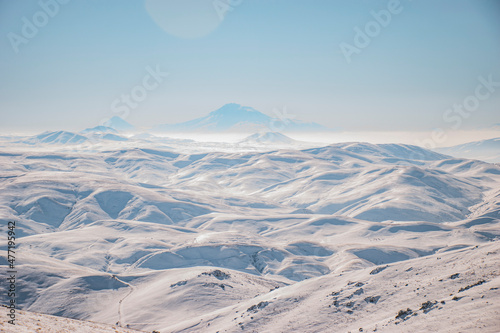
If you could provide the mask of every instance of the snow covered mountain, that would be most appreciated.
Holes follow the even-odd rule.
[[[45,143],[46,144],[80,144],[87,141],[88,139],[87,137],[79,134],[65,131],[56,131],[50,132],[48,131],[43,133],[21,141],[22,143],[33,144]]]
[[[64,146],[69,146],[89,144],[93,145],[103,141],[127,141],[127,138],[113,133],[113,129],[102,126],[81,131],[80,134],[71,132],[63,131],[44,132],[42,134],[29,137],[18,138],[13,143],[34,145],[45,144]],[[115,130],[114,133],[118,133]]]
[[[282,131],[326,131],[330,130],[316,123],[308,123],[290,119],[282,120],[273,118],[250,107],[244,106],[234,103],[229,103],[203,117],[189,121],[176,124],[164,124],[156,126],[151,130],[160,132],[199,131],[212,131],[216,132],[233,131],[255,132],[260,130],[273,131],[279,130]]]
[[[434,150],[446,154],[458,157],[474,159],[477,159],[492,163],[500,163],[500,138],[494,138],[492,139],[484,140],[472,142],[455,146],[443,148],[438,148]]]
[[[102,323],[145,331],[174,332],[331,332],[364,331],[390,332],[465,331],[496,332],[498,325],[500,242],[500,166],[479,161],[452,157],[414,146],[396,144],[378,145],[354,142],[304,149],[247,150],[221,143],[218,149],[200,152],[197,142],[154,141],[150,136],[147,141],[103,141],[101,146],[71,152],[49,142],[7,147],[0,145],[0,218],[3,234],[8,221],[16,221],[19,305],[23,310]],[[7,245],[4,237],[0,242],[4,254]],[[2,292],[0,302],[5,305],[8,297]],[[4,269],[7,261],[2,255],[0,264]]]

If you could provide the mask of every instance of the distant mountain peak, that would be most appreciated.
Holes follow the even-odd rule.
[[[61,131],[47,131],[38,135],[31,137],[27,140],[25,142],[29,144],[45,143],[50,144],[81,144],[87,141],[89,139],[82,135],[76,133],[65,131],[59,130]]]
[[[308,123],[290,119],[282,120],[277,120],[251,107],[242,105],[235,103],[230,103],[224,105],[218,109],[211,112],[206,116],[180,123],[174,124],[164,124],[154,127],[152,130],[169,132],[184,131],[194,131],[223,132],[232,131],[245,132],[268,131],[266,132],[274,131],[274,127],[280,125],[280,131],[329,131],[329,129],[318,124],[314,123]]]

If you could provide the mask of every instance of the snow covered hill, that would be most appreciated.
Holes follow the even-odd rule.
[[[251,135],[240,141],[240,144],[247,145],[261,145],[259,144],[266,145],[266,144],[273,145],[293,145],[297,143],[296,141],[289,137],[285,135],[278,132],[262,132],[260,133],[256,133]]]
[[[85,142],[89,139],[87,137],[79,134],[65,131],[54,131],[52,132],[48,131],[38,135],[34,136],[24,140],[20,143],[34,144],[33,145],[41,143],[50,144],[80,144]]]
[[[115,325],[109,325],[86,321],[77,320],[26,311],[19,310],[16,314],[16,325],[9,324],[3,320],[0,323],[0,331],[4,333],[32,333],[36,332],[45,333],[65,333],[69,332],[82,333],[139,333],[139,331],[125,328]],[[7,308],[2,306],[0,310],[2,318],[6,318],[8,313]]]
[[[63,131],[44,132],[42,134],[29,137],[23,137],[17,138],[9,144],[18,144],[22,146],[27,144],[33,146],[44,144],[57,145],[61,147],[67,146],[65,147],[78,146],[76,147],[94,146],[99,144],[103,141],[128,141],[126,137],[113,133],[119,133],[110,128],[99,126],[94,128],[84,130],[79,133]]]
[[[452,157],[414,146],[394,144],[342,143],[324,147],[251,150],[240,145],[210,144],[212,151],[200,151],[197,142],[159,139],[150,136],[119,141],[103,140],[98,144],[73,151],[67,145],[48,142],[0,144],[0,217],[3,234],[8,221],[16,221],[19,306],[24,310],[112,325],[146,331],[173,332],[342,332],[346,331],[415,332],[496,331],[499,323],[500,199],[500,166],[484,162]],[[1,293],[0,302],[6,304],[6,295]],[[2,255],[0,262],[4,269],[7,262]],[[6,247],[4,238],[0,244],[4,254]]]

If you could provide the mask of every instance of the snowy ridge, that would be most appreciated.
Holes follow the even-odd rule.
[[[54,132],[46,132],[39,135],[33,137],[23,142],[29,144],[45,143],[54,144],[79,144],[84,142],[88,140],[88,138],[82,135],[70,132],[62,131],[56,131]]]
[[[46,132],[41,134],[30,137],[24,137],[12,142],[15,144],[28,145],[35,146],[41,144],[45,144],[58,145],[62,147],[67,146],[83,146],[88,145],[90,146],[103,141],[127,141],[127,138],[113,133],[117,133],[116,131],[112,131],[112,129],[101,126],[97,128],[87,129],[82,131],[78,134],[73,132],[61,131]]]

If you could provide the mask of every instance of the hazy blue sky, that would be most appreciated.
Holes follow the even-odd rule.
[[[104,118],[122,113],[129,122],[141,126],[178,122],[201,116],[229,102],[244,104],[271,115],[274,108],[284,108],[300,119],[349,130],[429,130],[436,127],[477,128],[500,122],[500,83],[481,87],[478,78],[500,82],[500,2],[495,0],[401,0],[398,6],[391,1],[275,0],[73,0],[54,6],[55,0],[29,1],[0,0],[0,127],[1,131],[63,129],[78,130],[95,125]],[[139,102],[124,113],[122,94],[130,94],[134,89]],[[470,112],[445,111],[455,104],[462,104],[468,98]],[[147,72],[157,68],[170,74],[155,81]],[[371,34],[370,41],[356,40],[356,27]],[[348,44],[357,49],[348,62],[342,50]],[[391,18],[380,14],[381,24],[376,21],[373,12],[391,13]],[[479,88],[480,98],[474,99]]]

